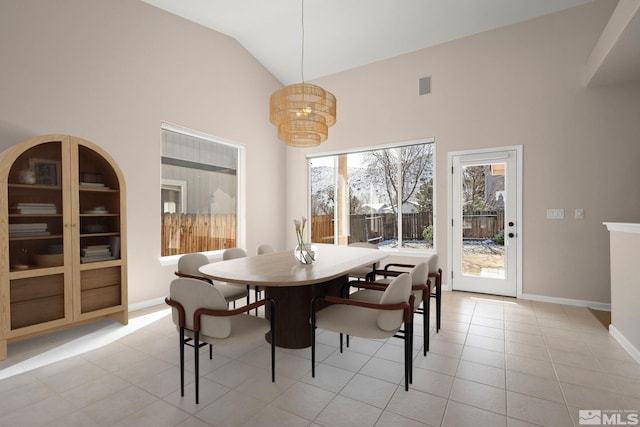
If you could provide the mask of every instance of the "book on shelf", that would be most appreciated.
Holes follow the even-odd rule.
[[[27,214],[57,214],[57,209],[55,203],[19,203],[11,208],[12,213]]]
[[[85,256],[81,257],[81,263],[86,263],[104,261],[116,259],[116,258],[109,254],[104,254],[106,255]]]

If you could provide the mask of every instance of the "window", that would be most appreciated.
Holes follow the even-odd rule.
[[[236,246],[238,209],[238,193],[239,183],[238,176],[240,148],[218,138],[163,123],[162,130],[161,184],[161,256],[181,255],[187,253],[219,250]]]
[[[356,242],[368,242],[383,248],[433,249],[433,155],[434,145],[431,141],[386,147],[382,149],[335,154],[309,158],[310,179],[311,237],[313,242],[345,245]]]

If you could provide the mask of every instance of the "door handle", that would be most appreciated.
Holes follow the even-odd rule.
[[[514,222],[509,222],[508,225],[511,226],[509,227],[514,226]]]
[[[508,237],[512,238],[516,236],[515,235],[514,233],[508,233]]]

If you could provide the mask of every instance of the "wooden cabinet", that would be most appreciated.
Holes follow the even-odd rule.
[[[94,319],[109,318],[127,324],[127,290],[125,200],[125,189],[123,176],[117,165],[109,155],[93,143],[76,137],[64,135],[47,135],[30,139],[0,153],[0,361],[7,357],[7,343],[63,328]]]

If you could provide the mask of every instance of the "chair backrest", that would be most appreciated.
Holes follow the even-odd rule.
[[[200,280],[187,278],[177,278],[172,281],[170,285],[170,299],[181,304],[185,311],[185,328],[193,330],[193,316],[196,309],[205,308],[220,310],[227,310],[227,303],[223,295],[217,288],[206,283]],[[223,317],[203,316],[200,326],[200,332],[204,335],[216,338],[225,338],[229,336],[231,332],[231,322],[230,317]],[[172,306],[172,317],[174,324],[179,325],[178,310]]]
[[[380,300],[379,304],[396,304],[409,301],[412,287],[411,276],[407,273],[403,273],[392,280],[386,288]],[[403,310],[381,310],[377,320],[378,327],[383,330],[388,331],[398,330],[401,326],[403,321]]]
[[[429,257],[428,256],[429,268],[429,272],[432,273],[437,273],[438,271],[438,254],[434,254]]]
[[[227,249],[223,252],[222,259],[224,260],[228,260],[240,258],[247,257],[247,254],[245,250],[240,248],[229,248],[231,249]]]
[[[417,264],[412,268],[409,274],[411,275],[412,286],[417,286],[426,285],[428,278],[430,263],[430,259],[426,260]],[[423,299],[423,293],[427,290],[413,290],[414,298],[414,309],[416,309],[421,303]]]
[[[347,246],[356,247],[360,247],[372,249],[378,249],[380,248],[376,245],[371,243],[365,242],[354,242],[352,243],[351,243]]]
[[[268,244],[262,244],[257,247],[257,255],[261,255],[275,252],[275,248],[272,246]]]
[[[207,256],[202,253],[188,253],[190,254],[185,254],[180,257],[178,263],[178,272],[181,273],[198,276],[202,276],[202,274],[198,268],[209,263]]]

